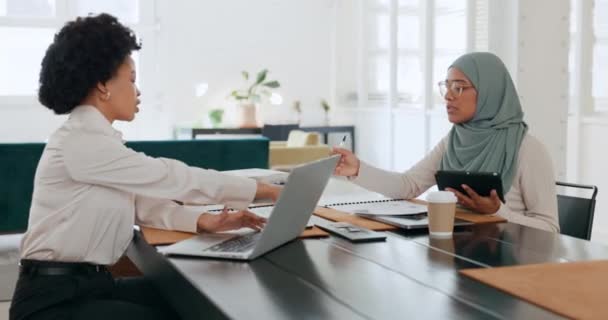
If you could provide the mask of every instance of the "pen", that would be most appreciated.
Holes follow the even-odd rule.
[[[342,139],[340,143],[339,142],[339,147],[344,147],[345,145],[346,140],[347,136],[346,134],[345,134]]]

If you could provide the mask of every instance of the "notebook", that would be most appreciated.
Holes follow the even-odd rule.
[[[419,215],[427,212],[427,206],[425,205],[415,203],[402,199],[379,199],[373,200],[347,202],[328,204],[324,206],[341,211],[369,216],[370,215],[395,216]]]

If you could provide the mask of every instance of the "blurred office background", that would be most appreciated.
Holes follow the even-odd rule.
[[[231,91],[246,86],[240,71],[247,70],[254,76],[261,69],[269,69],[268,77],[279,81],[281,86],[273,90],[271,98],[264,100],[259,112],[265,123],[287,124],[296,121],[305,126],[355,124],[357,138],[357,152],[363,160],[387,169],[405,170],[417,161],[447,133],[450,127],[436,83],[444,78],[450,62],[463,53],[473,51],[491,51],[500,56],[507,65],[517,86],[531,132],[544,142],[552,155],[557,180],[599,185],[599,194],[592,241],[608,243],[608,153],[603,140],[608,134],[608,0],[237,0],[211,1],[159,0],[0,0],[0,142],[44,141],[65,118],[54,115],[37,102],[36,93],[40,61],[55,32],[68,20],[90,13],[109,12],[133,28],[143,42],[143,49],[135,55],[142,98],[141,110],[134,122],[116,124],[129,140],[179,139],[178,128],[210,126],[208,114],[213,109],[224,109],[223,127],[235,125],[236,101],[227,98]],[[331,107],[327,118],[320,104],[325,99]],[[301,115],[297,116],[293,102],[300,101]]]

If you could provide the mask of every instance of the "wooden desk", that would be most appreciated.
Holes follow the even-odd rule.
[[[408,318],[433,319],[557,319],[557,315],[461,275],[456,271],[465,268],[517,265],[543,262],[576,261],[608,258],[608,248],[585,241],[509,223],[493,225],[480,225],[455,233],[452,241],[439,241],[429,238],[426,233],[388,233],[388,241],[363,244],[354,244],[338,238],[293,241],[249,263],[204,259],[166,257],[159,254],[137,234],[127,254],[137,266],[163,288],[163,292],[185,319],[198,319],[204,314],[206,318],[259,319],[385,319]]]
[[[164,257],[137,235],[127,254],[141,270],[163,288],[163,292],[185,319],[199,319],[203,313],[208,319],[301,319],[396,319],[409,318],[434,319],[557,319],[557,315],[457,273],[460,269],[518,265],[547,262],[580,261],[608,258],[608,247],[570,237],[508,223],[472,226],[454,233],[453,241],[439,241],[429,238],[426,230],[410,232],[402,231],[388,233],[387,242],[355,244],[336,237],[293,241],[249,263],[204,259]],[[343,179],[332,178],[324,193],[324,202],[333,197],[369,198],[369,192]]]

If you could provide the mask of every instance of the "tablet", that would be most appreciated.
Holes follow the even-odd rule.
[[[479,172],[457,171],[452,171],[440,170],[436,172],[435,176],[437,184],[439,190],[445,190],[445,188],[452,188],[466,195],[467,194],[461,186],[462,184],[466,184],[468,186],[481,196],[490,196],[491,190],[495,189],[500,199],[503,203],[505,202],[503,194],[501,177],[500,174],[493,172]]]

